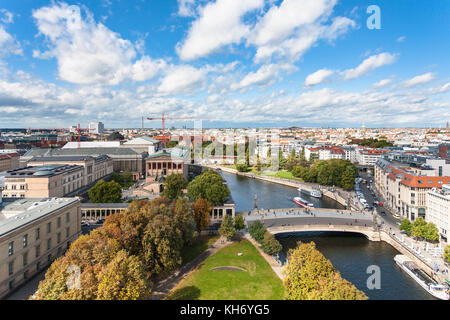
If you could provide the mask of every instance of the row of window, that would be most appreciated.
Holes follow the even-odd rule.
[[[28,262],[28,251],[22,254],[22,257],[23,267],[27,266]],[[11,276],[14,272],[14,261],[16,260],[13,260],[9,262],[8,267],[8,272]],[[35,258],[39,258],[39,257],[41,253],[41,245],[39,244],[35,246]],[[48,238],[50,239],[47,239],[47,250],[51,250],[51,246],[52,238]],[[61,244],[61,232],[60,232],[58,233],[57,234],[57,244]],[[68,226],[66,229],[66,239],[69,238],[70,234],[70,229]],[[24,247],[26,247],[27,237],[25,234],[24,239]]]
[[[11,241],[8,245],[8,256],[12,256],[14,253],[14,241]],[[28,234],[25,234],[22,238],[22,243],[24,249],[28,246]],[[36,241],[40,239],[40,228],[35,229],[35,239]],[[51,230],[52,222],[48,222],[46,226],[46,228],[47,234],[51,232]],[[70,212],[66,212],[66,223],[70,223]],[[61,226],[61,217],[57,217],[57,228],[59,229]],[[67,226],[66,231],[67,229],[67,234],[69,234],[69,229]],[[59,232],[58,235],[60,234]]]

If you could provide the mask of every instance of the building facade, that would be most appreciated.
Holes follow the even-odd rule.
[[[57,257],[61,256],[78,237],[81,233],[81,219],[80,202],[78,198],[38,199],[3,199],[0,205],[0,298],[6,296],[54,261]]]
[[[428,192],[427,197],[427,207],[428,209],[426,217],[426,221],[434,223],[438,229],[441,241],[449,244],[449,240],[448,238],[450,231],[450,184],[446,185],[442,185],[442,189],[434,189]]]
[[[19,167],[19,163],[20,155],[17,153],[7,153],[5,154],[0,154],[0,172],[6,171],[17,168]]]
[[[5,177],[5,186],[1,196],[8,198],[35,198],[62,197],[84,187],[84,167],[76,165],[55,165],[57,166],[36,167],[30,166],[23,168],[16,169],[8,171]]]

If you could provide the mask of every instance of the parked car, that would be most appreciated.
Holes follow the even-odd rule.
[[[382,202],[378,202],[378,205],[382,207],[383,207],[383,203]]]

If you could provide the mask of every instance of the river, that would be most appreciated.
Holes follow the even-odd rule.
[[[359,289],[365,292],[369,299],[378,300],[389,300],[393,299],[404,300],[421,300],[434,299],[413,280],[397,267],[393,259],[399,252],[387,243],[383,242],[372,242],[361,235],[346,233],[315,232],[309,233],[284,234],[277,237],[282,245],[284,251],[294,247],[298,241],[307,242],[314,241],[318,249],[329,259],[344,278],[351,282]],[[222,175],[227,182],[236,205],[236,211],[240,212],[252,210],[254,206],[254,195],[258,196],[258,208],[263,209],[271,209],[296,207],[291,198],[298,195],[298,191],[294,188],[253,179],[222,172]],[[366,274],[367,266],[375,265],[379,267],[381,272],[381,289],[368,290],[366,283],[370,274]],[[307,200],[314,203],[316,207],[341,208],[343,207],[333,200],[326,198],[318,199],[301,195]]]

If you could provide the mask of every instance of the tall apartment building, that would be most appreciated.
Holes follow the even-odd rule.
[[[91,122],[89,125],[89,131],[90,133],[99,134],[103,134],[104,132],[104,124],[101,122]]]
[[[374,166],[377,161],[387,152],[386,150],[374,149],[363,148],[356,151],[356,162],[361,165],[368,166]]]
[[[379,159],[374,168],[374,181],[376,189],[381,193],[389,207],[402,218],[407,218],[412,221],[420,216],[426,219],[427,213],[427,193],[434,188],[441,188],[443,184],[450,184],[450,177],[437,177],[430,174],[425,174],[426,168],[419,170],[415,168],[405,167],[396,167],[390,162],[384,159]],[[432,168],[430,172],[434,171]]]
[[[19,286],[39,272],[67,250],[72,242],[81,234],[81,217],[80,202],[78,198],[63,198],[53,199],[38,198],[31,199],[0,199],[0,298],[4,297],[15,290]]]
[[[7,171],[5,178],[5,187],[2,193],[2,197],[19,198],[35,198],[58,197],[63,197],[83,187],[84,185],[84,167],[77,165],[59,165],[55,166],[35,167],[31,166]]]
[[[448,185],[443,185],[441,189],[436,189],[434,188],[430,191],[428,191],[427,198],[427,208],[426,221],[434,223],[438,229],[440,237],[443,242],[449,243],[448,236],[450,232],[450,184]]]

